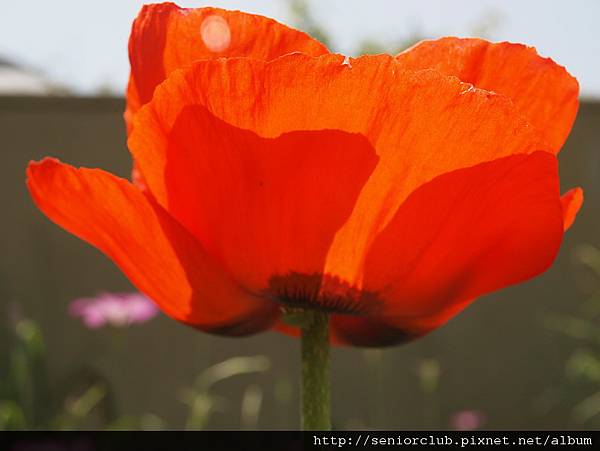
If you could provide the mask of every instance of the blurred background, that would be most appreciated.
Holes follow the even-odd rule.
[[[125,144],[122,97],[129,69],[126,50],[130,25],[143,2],[130,0],[79,1],[67,0],[17,2],[0,0],[0,172],[0,199],[4,213],[0,225],[0,429],[293,429],[299,426],[298,374],[299,342],[273,332],[244,339],[227,339],[202,334],[164,317],[140,298],[105,293],[133,293],[133,288],[110,261],[93,248],[55,226],[33,207],[23,182],[27,161],[51,155],[75,165],[100,167],[127,178],[131,163]],[[338,1],[233,0],[213,1],[211,5],[263,14],[304,30],[328,45],[331,50],[353,55],[400,51],[421,39],[457,35],[527,43],[568,68],[582,85],[581,107],[573,130],[560,156],[563,190],[582,185],[587,199],[574,227],[568,232],[556,263],[547,273],[535,280],[480,299],[445,327],[410,345],[382,350],[335,349],[333,353],[333,422],[335,428],[420,429],[596,429],[600,427],[600,78],[600,32],[597,26],[600,2],[494,1]],[[180,6],[205,6],[205,2],[181,1]]]

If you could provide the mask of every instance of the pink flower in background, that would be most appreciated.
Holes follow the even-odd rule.
[[[158,314],[158,310],[154,303],[145,296],[139,293],[103,293],[93,298],[81,298],[73,301],[69,307],[69,312],[72,316],[82,318],[83,323],[88,327],[92,329],[96,329],[108,325],[116,327],[123,327],[133,324],[143,323],[151,319]]]
[[[450,419],[450,424],[452,429],[460,431],[476,430],[480,428],[484,425],[486,418],[485,414],[478,410],[462,410],[464,411],[459,411],[453,414]]]

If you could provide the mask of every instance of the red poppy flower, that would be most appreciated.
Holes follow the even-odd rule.
[[[285,310],[316,309],[330,312],[332,340],[355,345],[390,345],[423,335],[446,322],[477,297],[538,275],[550,266],[582,202],[582,190],[574,189],[561,198],[556,155],[569,133],[578,107],[578,83],[560,66],[522,45],[450,38],[424,42],[395,57],[380,55],[353,59],[331,53],[308,36],[263,17],[213,8],[181,9],[171,3],[144,7],[134,24],[130,43],[131,75],[127,96],[128,146],[145,185],[136,185],[98,169],[77,169],[49,158],[28,166],[28,185],[36,205],[53,221],[106,253],[140,291],[148,295],[171,317],[206,331],[234,336],[276,328],[294,333],[279,320]]]

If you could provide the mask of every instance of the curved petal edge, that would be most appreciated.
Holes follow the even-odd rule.
[[[251,333],[267,329],[278,315],[278,307],[272,303],[249,295],[239,288],[211,259],[189,233],[149,198],[129,182],[97,169],[77,169],[49,157],[38,163],[30,163],[27,170],[27,184],[33,200],[40,210],[61,227],[96,247],[108,256],[140,291],[155,301],[160,308],[172,318],[209,332],[233,335]]]

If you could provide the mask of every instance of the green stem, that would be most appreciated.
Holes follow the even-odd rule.
[[[329,339],[328,314],[315,311],[306,311],[303,315],[301,330],[302,385],[302,430],[331,430],[330,409],[330,382]]]

